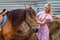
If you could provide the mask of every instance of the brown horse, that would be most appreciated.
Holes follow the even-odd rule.
[[[11,40],[11,37],[16,34],[17,29],[20,27],[21,23],[25,21],[26,23],[30,23],[29,22],[33,24],[36,22],[37,24],[36,18],[35,20],[36,14],[35,12],[31,7],[27,9],[16,9],[9,11],[6,12],[7,16],[7,20],[5,24],[4,24],[2,28],[2,32],[4,37],[4,40]],[[27,21],[28,20],[30,21]]]

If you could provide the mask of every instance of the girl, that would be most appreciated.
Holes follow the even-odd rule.
[[[45,4],[44,9],[44,11],[40,12],[37,14],[38,20],[37,21],[39,24],[39,29],[36,35],[37,35],[38,39],[39,40],[49,40],[49,31],[47,23],[54,21],[53,20],[51,14],[52,16],[51,5],[49,4]]]

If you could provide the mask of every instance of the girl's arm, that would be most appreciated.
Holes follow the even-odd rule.
[[[48,21],[50,20],[46,19],[45,20],[41,22],[42,21],[37,20],[38,24],[45,24],[50,22]]]
[[[44,24],[49,23],[49,19],[46,19],[43,21],[42,22],[40,21],[36,18],[36,19],[39,25],[40,24]]]

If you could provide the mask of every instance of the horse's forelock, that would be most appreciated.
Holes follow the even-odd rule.
[[[29,12],[30,17],[32,17],[32,18],[36,16],[36,12],[31,8],[30,7]]]

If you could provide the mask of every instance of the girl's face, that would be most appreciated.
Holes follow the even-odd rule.
[[[44,11],[47,13],[51,12],[50,11],[50,9],[48,5],[45,5],[44,7]]]

